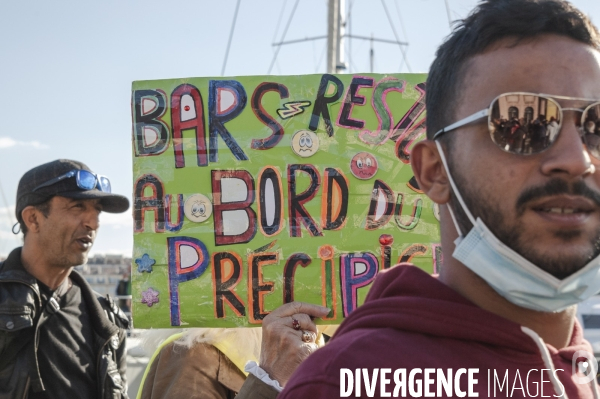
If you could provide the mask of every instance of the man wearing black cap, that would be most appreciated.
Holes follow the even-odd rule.
[[[0,398],[127,398],[125,371],[125,343],[127,319],[111,299],[99,296],[73,268],[85,263],[96,236],[101,212],[120,213],[128,210],[129,202],[125,196],[112,194],[108,178],[94,173],[83,163],[69,160],[56,160],[31,169],[20,180],[17,193],[16,217],[24,236],[24,245],[12,251],[6,261],[0,264]]]

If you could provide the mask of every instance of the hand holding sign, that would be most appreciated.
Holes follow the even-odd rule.
[[[329,313],[329,309],[321,306],[300,302],[292,302],[279,307],[264,318],[262,326],[263,332],[260,359],[260,367],[268,373],[271,378],[278,381],[284,387],[291,375],[302,361],[317,349],[318,345],[314,342],[317,332],[317,328],[311,317],[324,317]],[[311,342],[304,342],[303,337],[307,333],[313,335]]]

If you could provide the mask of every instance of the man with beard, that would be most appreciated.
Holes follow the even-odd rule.
[[[94,173],[81,162],[61,159],[35,167],[22,176],[17,190],[16,217],[25,237],[23,246],[12,251],[4,262],[0,262],[0,398],[127,398],[125,344],[127,318],[110,298],[96,294],[81,275],[73,270],[74,266],[84,264],[96,237],[101,212],[121,213],[128,209],[130,203],[126,197],[112,193],[108,178]]]
[[[400,265],[379,274],[364,304],[344,321],[331,341],[301,364],[284,389],[282,398],[383,397],[521,397],[550,396],[577,398],[600,397],[593,376],[577,370],[594,365],[580,361],[585,352],[593,352],[575,318],[576,304],[600,291],[600,193],[600,149],[580,130],[587,113],[600,99],[600,43],[598,31],[582,13],[564,0],[485,0],[460,24],[438,50],[427,81],[427,139],[415,145],[411,154],[412,168],[422,191],[441,207],[441,239],[444,257],[439,277],[433,278],[412,265]],[[522,103],[533,98],[540,106],[535,115],[558,115],[559,133],[549,140],[537,135],[531,138],[531,153],[523,153],[506,141],[490,121],[500,117],[500,104],[517,97]]]

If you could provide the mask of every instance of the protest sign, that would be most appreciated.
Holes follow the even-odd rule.
[[[324,322],[335,325],[362,303],[377,272],[408,260],[432,274],[440,261],[439,230],[435,205],[420,192],[409,165],[411,146],[425,135],[425,74],[372,75],[325,75],[174,79],[134,82],[132,91],[134,203],[133,306],[134,322],[137,328],[183,326],[230,327],[259,325],[270,310],[293,300],[325,305],[332,310]]]

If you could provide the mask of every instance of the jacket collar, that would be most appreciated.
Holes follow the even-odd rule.
[[[21,252],[22,248],[18,247],[11,251],[7,259],[2,263],[0,263],[0,281],[5,280],[14,280],[28,285],[34,288],[34,289],[39,296],[39,288],[36,279],[26,271],[21,262]]]
[[[80,288],[86,304],[94,331],[104,339],[108,339],[120,330],[119,328],[109,320],[107,313],[103,308],[99,302],[101,295],[95,292],[87,282],[77,271],[73,270],[69,276]]]
[[[21,262],[21,257],[22,247],[17,247],[11,251],[9,255],[5,261],[3,266],[0,270],[3,272],[13,270],[24,270],[23,266]]]
[[[110,322],[104,310],[99,302],[100,294],[96,293],[82,276],[74,270],[68,275],[81,289],[90,317],[93,329],[101,338],[108,339],[118,331],[118,327]],[[21,259],[22,247],[18,247],[11,252],[0,269],[0,280],[16,280],[27,284],[34,287],[39,296],[39,288],[37,280],[24,269]]]

